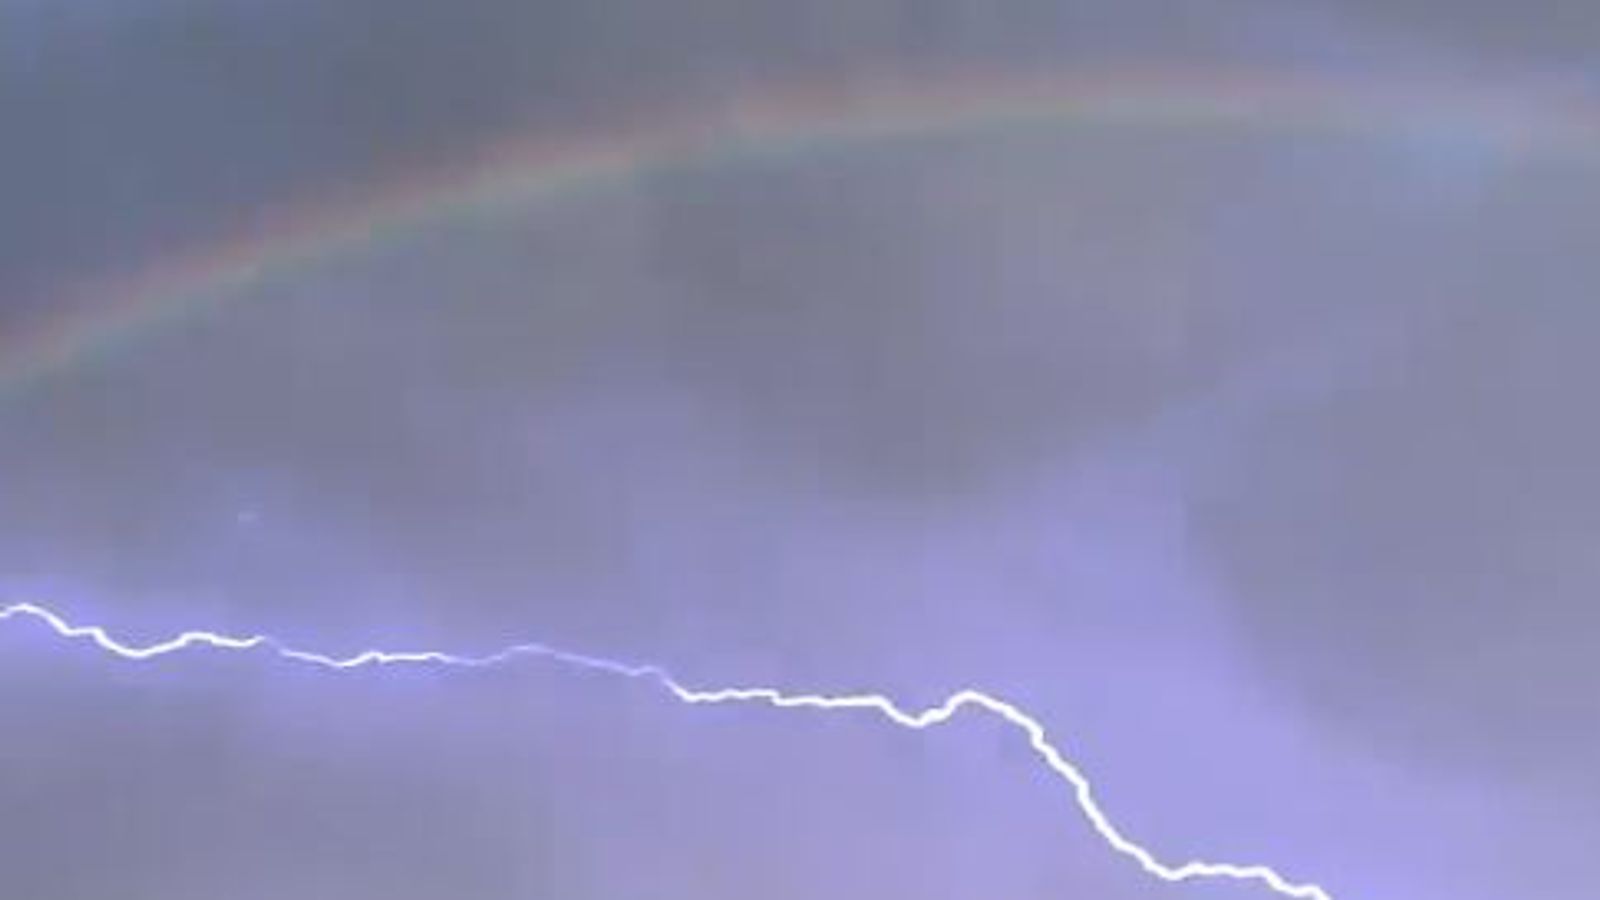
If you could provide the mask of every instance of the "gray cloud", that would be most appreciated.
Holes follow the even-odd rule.
[[[1269,860],[1354,898],[1580,897],[1580,863],[1599,826],[1588,760],[1599,747],[1592,608],[1596,433],[1585,413],[1597,196],[1592,165],[1547,163],[1455,137],[1127,128],[1009,130],[662,170],[565,203],[443,223],[260,280],[244,296],[0,399],[0,582],[146,639],[196,625],[272,632],[334,650],[379,643],[480,648],[527,637],[669,664],[690,680],[883,689],[922,702],[972,680],[1027,703],[1095,776],[1114,815],[1165,853]],[[410,671],[338,678],[208,654],[150,667],[120,666],[9,624],[0,631],[0,803],[0,872],[19,898],[855,895],[1168,897],[1098,844],[1025,752],[980,721],[913,736],[855,719],[680,708],[638,687],[532,666],[460,677]],[[1518,11],[1515,41],[1488,27],[1494,11],[1060,5],[838,4],[728,6],[325,4],[191,6],[173,2],[115,14],[15,5],[0,14],[0,101],[8,121],[0,177],[0,329],[51,316],[79,279],[202,244],[273,203],[381,183],[517,133],[579,133],[653,105],[713,103],[756,84],[1100,61],[1176,67],[1257,59],[1336,72],[1379,66],[1466,81],[1473,67],[1536,74],[1564,66],[1579,38],[1564,14]]]

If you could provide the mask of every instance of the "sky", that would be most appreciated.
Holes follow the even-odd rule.
[[[1587,3],[1296,2],[661,2],[5,0],[0,28],[0,603],[33,601],[140,642],[195,628],[260,634],[336,654],[373,646],[479,652],[526,640],[667,667],[686,684],[881,693],[917,707],[973,685],[1023,705],[1089,775],[1112,819],[1163,858],[1264,862],[1346,900],[1590,898],[1585,864],[1600,834],[1600,605],[1600,429],[1590,409],[1600,222],[1600,8]],[[649,685],[532,661],[477,672],[398,668],[334,674],[259,655],[199,651],[132,665],[18,619],[0,624],[0,893],[32,900],[877,897],[1245,900],[1273,896],[1257,885],[1161,884],[1109,850],[1017,735],[982,715],[911,733],[866,715],[681,705]],[[865,97],[889,85],[942,126],[844,139],[785,97]],[[987,118],[938,110],[1003,107],[1027,84],[1096,85],[1099,96],[1168,96],[1175,113],[1123,101],[1108,113]],[[610,149],[665,146],[689,122],[684,152],[641,154],[552,190],[517,193],[517,174]],[[1259,93],[1303,110],[1240,125],[1183,109]],[[763,114],[798,125],[801,140],[738,141]],[[1319,103],[1348,93],[1357,115],[1338,126]],[[372,198],[406,198],[402,228]],[[466,172],[476,201],[443,203]]]

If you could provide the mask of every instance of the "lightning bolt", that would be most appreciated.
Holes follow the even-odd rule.
[[[532,643],[515,644],[487,655],[467,656],[432,650],[412,651],[365,650],[348,656],[335,656],[294,648],[269,635],[232,636],[205,631],[186,631],[161,642],[135,646],[120,641],[100,626],[74,624],[49,609],[29,602],[0,606],[0,622],[21,617],[44,624],[63,639],[88,642],[108,653],[127,660],[142,661],[195,648],[267,652],[288,660],[340,671],[376,666],[419,665],[478,668],[497,666],[521,657],[544,658],[572,666],[651,682],[690,705],[752,703],[785,709],[869,710],[905,729],[923,730],[944,724],[966,709],[980,710],[998,718],[1021,734],[1039,760],[1070,788],[1079,811],[1109,848],[1137,864],[1144,872],[1162,881],[1227,880],[1252,883],[1291,900],[1333,900],[1331,893],[1316,883],[1291,881],[1270,866],[1196,860],[1169,864],[1123,833],[1100,807],[1089,778],[1048,739],[1044,725],[1021,709],[995,696],[973,689],[958,690],[937,705],[909,712],[881,694],[829,695],[785,692],[772,687],[691,688],[676,680],[666,669],[655,665],[633,665]]]

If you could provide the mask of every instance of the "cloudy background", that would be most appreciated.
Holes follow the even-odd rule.
[[[9,599],[33,599],[147,640],[196,626],[271,633],[333,652],[374,644],[480,650],[523,638],[666,664],[688,682],[886,691],[912,705],[976,683],[1030,708],[1096,779],[1112,816],[1165,857],[1266,861],[1352,900],[1592,897],[1582,866],[1600,835],[1599,429],[1593,418],[1600,185],[1593,163],[1553,162],[1448,137],[1141,127],[999,131],[661,170],[577,198],[430,226],[247,286],[240,299],[0,396],[0,578]],[[1268,896],[1247,886],[1154,884],[1104,847],[1019,740],[981,717],[919,735],[860,717],[678,707],[647,687],[533,663],[473,674],[394,670],[337,677],[248,657],[199,654],[130,667],[16,621],[0,629],[0,896],[44,900],[868,897],[1218,899]],[[259,212],[405,180],[506,138],[587,135],[657,108],[701,109],[784,85],[1102,66],[1419,79],[1465,91],[1523,83],[1582,95],[1594,78],[1600,8],[1585,4],[1015,3],[243,2],[6,3],[0,9],[0,349],[13,354],[44,321],[113,300],[79,290],[245,231]]]

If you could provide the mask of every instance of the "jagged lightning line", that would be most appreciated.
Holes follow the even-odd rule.
[[[586,669],[653,681],[687,704],[759,703],[779,708],[844,709],[870,710],[903,727],[920,731],[947,722],[964,708],[975,707],[995,715],[1024,734],[1037,757],[1071,787],[1080,811],[1111,850],[1133,860],[1145,872],[1168,883],[1217,878],[1258,884],[1292,900],[1334,900],[1328,890],[1314,883],[1290,881],[1270,866],[1192,860],[1177,864],[1163,863],[1149,850],[1123,834],[1100,807],[1087,776],[1048,740],[1043,725],[1010,703],[977,690],[965,689],[952,694],[939,705],[907,712],[885,696],[874,694],[848,695],[791,694],[769,687],[694,689],[681,684],[664,668],[654,665],[632,665],[531,643],[515,644],[488,655],[464,656],[438,651],[390,651],[371,649],[343,657],[296,649],[266,634],[241,637],[202,631],[187,631],[167,640],[142,646],[122,643],[100,626],[75,625],[49,609],[28,602],[0,607],[0,622],[19,616],[41,622],[65,639],[89,641],[104,651],[128,660],[145,660],[198,647],[235,651],[267,651],[283,658],[335,670],[399,664],[418,664],[477,668],[498,665],[523,656],[545,658]]]

